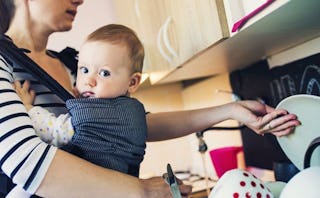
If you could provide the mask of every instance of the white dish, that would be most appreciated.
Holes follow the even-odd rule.
[[[286,110],[290,113],[296,114],[301,122],[301,125],[296,127],[293,133],[287,136],[279,137],[277,139],[281,147],[287,156],[296,166],[300,170],[304,169],[304,157],[307,149],[312,140],[313,140],[317,137],[320,137],[320,97],[312,95],[301,94],[288,97],[283,100],[278,104],[277,109],[281,108]],[[317,148],[313,153],[311,160],[311,166],[320,165],[320,148]]]
[[[282,191],[285,187],[287,183],[280,181],[276,181],[274,182],[266,182],[264,183],[271,192],[273,194],[274,198],[276,198],[280,197],[280,195]]]

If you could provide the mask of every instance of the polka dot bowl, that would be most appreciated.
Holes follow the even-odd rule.
[[[225,173],[219,180],[211,192],[208,198],[274,198],[273,194],[270,191],[266,185],[259,179],[250,172],[239,169],[234,169]]]

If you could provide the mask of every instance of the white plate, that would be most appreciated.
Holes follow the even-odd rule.
[[[279,137],[277,139],[281,147],[287,156],[296,166],[296,167],[301,170],[305,168],[303,166],[305,153],[309,145],[316,137],[320,137],[320,97],[311,95],[300,94],[288,97],[283,100],[278,104],[277,109],[281,108],[288,110],[289,113],[292,113],[297,115],[302,124],[296,127],[294,133],[287,136]],[[320,148],[317,148],[313,153],[311,160],[311,166],[320,165]]]

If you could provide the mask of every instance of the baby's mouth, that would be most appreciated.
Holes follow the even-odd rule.
[[[81,98],[94,98],[95,94],[93,92],[87,91],[82,93],[81,93],[80,97],[81,95]]]

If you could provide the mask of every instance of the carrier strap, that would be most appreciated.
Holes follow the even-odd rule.
[[[18,48],[12,41],[9,37],[1,33],[0,38],[0,53],[6,60],[16,64],[19,65],[23,65],[27,72],[28,72],[33,76],[37,78],[40,82],[46,86],[55,94],[65,101],[74,98],[70,93],[66,90],[54,79],[44,71],[41,67],[25,54],[26,50]],[[70,69],[73,71],[75,70]]]

